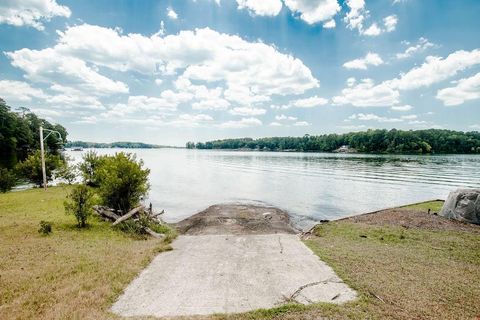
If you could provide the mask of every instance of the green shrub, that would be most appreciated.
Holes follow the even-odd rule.
[[[64,180],[70,185],[75,182],[76,179],[78,174],[77,169],[78,168],[74,165],[69,164],[66,160],[58,169],[55,176]]]
[[[99,186],[99,194],[102,200],[102,204],[114,209],[119,210],[125,213],[139,204],[140,200],[149,191],[148,177],[150,170],[144,169],[142,160],[137,161],[135,155],[121,152],[112,156],[104,157],[101,164],[98,168],[96,174]]]
[[[52,231],[52,223],[47,221],[41,221],[40,223],[40,227],[38,231],[40,233],[43,235],[49,235]]]
[[[16,169],[20,176],[39,186],[43,186],[43,180],[41,160],[41,155],[40,151],[36,151],[36,152],[30,155],[23,161],[17,164]],[[53,171],[62,166],[64,162],[60,156],[50,154],[46,152],[45,156],[46,174],[47,182],[51,181],[52,177]]]
[[[86,226],[88,217],[92,214],[93,198],[93,194],[87,186],[83,185],[78,185],[73,189],[69,195],[67,195],[67,199],[64,204],[66,213],[74,215],[78,223],[78,227],[82,228]]]
[[[4,193],[10,190],[16,185],[17,179],[14,173],[11,171],[5,168],[0,168],[0,192]]]
[[[100,156],[94,151],[88,151],[83,157],[83,161],[79,165],[78,169],[79,169],[84,182],[86,184],[93,187],[98,187],[99,183],[98,179],[97,172],[102,163],[106,156]]]

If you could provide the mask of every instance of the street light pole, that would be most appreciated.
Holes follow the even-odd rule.
[[[45,161],[44,148],[43,128],[41,125],[40,127],[40,140],[41,158],[42,171],[43,179],[43,184],[44,190],[47,190],[47,186],[46,169]]]
[[[40,133],[40,141],[41,157],[41,161],[43,180],[43,184],[44,190],[47,190],[47,183],[46,170],[45,157],[44,142],[52,133],[57,134],[57,135],[60,140],[64,140],[63,139],[61,135],[58,131],[48,129],[44,129],[41,125],[39,129]],[[49,132],[44,138],[43,134],[44,130]]]

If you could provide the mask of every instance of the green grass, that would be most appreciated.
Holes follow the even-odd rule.
[[[70,187],[54,187],[47,190],[38,189],[0,194],[0,282],[0,319],[16,318],[21,319],[95,319],[116,318],[107,311],[112,303],[127,285],[151,260],[157,253],[170,248],[164,241],[155,239],[137,240],[111,227],[110,223],[100,221],[93,217],[89,221],[89,227],[78,230],[74,216],[64,214],[63,202]],[[42,220],[52,222],[52,233],[44,236],[38,232]]]
[[[405,209],[421,211],[426,212],[430,209],[432,213],[434,212],[438,213],[441,209],[444,203],[444,201],[440,200],[435,200],[433,201],[422,202],[420,203],[414,204],[400,207],[401,209]]]

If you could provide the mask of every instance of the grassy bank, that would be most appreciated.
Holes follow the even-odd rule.
[[[111,304],[127,285],[149,262],[157,253],[166,247],[162,240],[136,240],[112,229],[110,224],[91,218],[89,227],[83,230],[75,227],[76,222],[73,216],[67,216],[64,212],[63,202],[69,187],[54,187],[46,192],[40,189],[0,194],[0,273],[0,319],[24,319],[28,318],[43,319],[96,319],[115,318],[107,312]],[[53,233],[48,236],[42,236],[37,232],[41,219],[53,222]]]

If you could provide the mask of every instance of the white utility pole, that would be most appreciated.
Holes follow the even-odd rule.
[[[46,169],[45,161],[44,148],[43,128],[41,125],[40,127],[40,142],[41,156],[41,160],[43,179],[43,184],[44,190],[47,190],[47,186]]]
[[[45,140],[53,133],[57,134],[58,138],[63,141],[61,134],[57,131],[48,129],[44,129],[41,125],[39,129],[40,133],[40,142],[41,156],[41,160],[43,180],[43,184],[44,190],[47,190],[47,185],[46,168],[45,159],[44,140]],[[43,133],[44,131],[48,131],[49,132],[46,137],[43,137]]]

